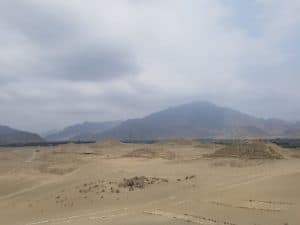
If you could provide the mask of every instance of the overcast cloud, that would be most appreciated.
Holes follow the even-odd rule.
[[[6,124],[16,128],[40,132],[83,121],[99,121],[139,117],[170,106],[197,100],[205,100],[240,110],[260,117],[277,117],[288,120],[300,120],[299,87],[300,73],[300,0],[260,0],[246,1],[224,0],[148,0],[117,0],[113,1],[81,0],[1,0],[0,8],[0,124]]]

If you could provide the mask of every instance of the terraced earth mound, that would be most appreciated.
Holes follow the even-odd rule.
[[[174,152],[160,148],[142,148],[134,150],[133,151],[128,153],[124,155],[124,157],[128,157],[145,158],[150,158],[148,159],[157,158],[167,159],[169,160],[174,159],[176,155],[175,154]]]
[[[283,159],[283,155],[271,144],[266,143],[261,141],[262,142],[256,141],[258,142],[241,142],[232,144],[225,147],[214,152],[215,153],[205,155],[205,157],[216,158],[222,157],[227,158],[231,158],[252,159]]]
[[[175,138],[173,139],[169,139],[161,140],[154,144],[161,145],[175,145],[179,146],[192,145],[195,143],[196,143],[198,142],[191,139],[181,138]]]

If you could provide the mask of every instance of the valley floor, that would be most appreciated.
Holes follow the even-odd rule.
[[[71,144],[53,147],[2,148],[0,152],[0,225],[94,225],[98,224],[131,225],[143,225],[191,224],[214,225],[228,224],[235,225],[300,225],[300,157],[287,150],[282,150],[285,159],[275,160],[251,160],[228,158],[207,158],[202,156],[223,147],[219,145],[205,144],[194,142],[164,142],[153,144],[126,144],[110,141],[91,144],[75,145]],[[145,184],[141,186],[130,181],[134,177],[144,180]]]

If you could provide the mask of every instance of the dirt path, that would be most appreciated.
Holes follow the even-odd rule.
[[[29,163],[30,163],[34,161],[35,160],[37,155],[37,151],[33,151],[31,156],[24,162]]]

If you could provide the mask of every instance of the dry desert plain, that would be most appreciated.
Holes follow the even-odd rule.
[[[150,144],[127,144],[114,141],[106,141],[88,144],[70,144],[47,147],[0,148],[0,225],[85,225],[107,224],[122,225],[163,225],[172,224],[176,225],[191,224],[214,225],[300,225],[300,151],[283,149],[273,144],[261,142],[246,142],[233,146],[225,146],[186,140],[171,140]]]

